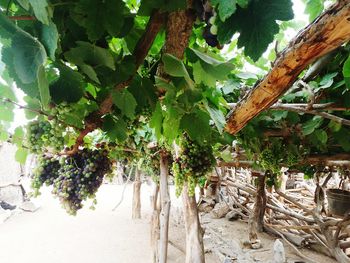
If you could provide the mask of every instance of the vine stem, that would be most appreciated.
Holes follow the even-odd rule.
[[[32,16],[28,16],[25,15],[21,16],[9,16],[7,17],[11,20],[18,21],[32,21],[36,20],[36,18]]]
[[[41,110],[32,109],[32,108],[25,106],[22,105],[8,98],[0,97],[1,100],[5,103],[10,103],[16,106],[20,109],[24,109],[29,111],[37,113],[41,115],[50,116],[50,115],[46,113]]]

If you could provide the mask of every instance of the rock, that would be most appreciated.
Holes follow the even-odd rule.
[[[257,239],[253,242],[255,243],[251,243],[251,248],[254,249],[258,249],[262,248],[262,245],[260,240],[258,239]]]
[[[13,210],[17,207],[14,205],[12,205],[6,202],[2,201],[0,201],[0,207],[6,210]]]
[[[213,206],[211,204],[205,202],[201,203],[198,207],[198,211],[201,212],[208,213],[213,210]]]
[[[24,202],[18,207],[24,211],[29,212],[33,212],[37,211],[40,207],[35,205],[33,202],[29,201],[26,201]]]
[[[279,239],[276,239],[276,242],[275,240],[273,248],[274,254],[274,263],[285,263],[286,261],[285,252],[283,244]]]
[[[228,221],[233,221],[237,220],[241,218],[241,215],[236,211],[231,211],[227,213],[225,217]]]
[[[211,217],[215,219],[218,219],[223,217],[228,213],[230,209],[228,205],[225,203],[224,202],[216,204],[214,208],[211,212]]]

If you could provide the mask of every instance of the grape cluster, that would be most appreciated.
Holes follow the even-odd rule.
[[[40,194],[39,189],[45,184],[48,186],[53,184],[56,179],[57,179],[59,175],[58,173],[61,166],[59,160],[54,158],[50,158],[45,156],[42,156],[38,158],[37,162],[37,168],[34,170],[32,178],[31,185],[34,190],[34,196],[38,196]]]
[[[207,44],[212,47],[220,47],[219,42],[217,38],[217,34],[218,30],[217,25],[215,24],[217,17],[217,13],[213,9],[212,16],[207,20],[207,24],[203,32],[203,37],[206,41]]]
[[[64,142],[63,133],[65,129],[62,125],[56,123],[52,123],[47,120],[40,120],[31,122],[27,126],[27,146],[31,152],[36,153],[43,153],[44,149],[48,148],[53,151],[60,151],[64,146]]]
[[[176,190],[176,194],[180,196],[185,181],[188,183],[188,190],[190,195],[194,195],[195,188],[199,181],[203,179],[207,173],[211,170],[215,162],[212,147],[209,145],[201,145],[194,141],[193,141],[185,134],[180,141],[180,145],[181,151],[179,157],[174,160],[173,165],[173,171],[175,178]]]
[[[38,172],[34,176],[32,185],[36,192],[42,186],[41,182],[43,181],[47,184],[50,184],[54,186],[52,193],[58,197],[61,203],[67,212],[72,215],[76,214],[77,210],[81,209],[83,205],[82,202],[90,198],[95,198],[95,194],[102,183],[105,174],[111,172],[111,162],[108,157],[108,152],[105,150],[92,150],[84,149],[71,156],[65,157],[63,156],[58,160],[53,159],[45,161],[52,165],[47,165],[44,169],[38,168]]]

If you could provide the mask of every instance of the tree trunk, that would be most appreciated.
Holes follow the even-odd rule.
[[[167,153],[162,152],[160,160],[160,196],[161,202],[160,225],[160,229],[159,252],[159,263],[166,263],[167,261],[168,243],[168,239],[169,219],[171,202],[169,194],[168,181],[168,158]]]
[[[280,192],[285,193],[286,191],[286,187],[288,178],[288,174],[287,176],[286,172],[282,172],[280,178],[280,183],[277,187],[276,185],[276,190]],[[280,201],[283,203],[284,202],[284,198],[281,196],[279,196],[278,199]]]
[[[133,184],[133,194],[132,213],[132,219],[140,219],[141,217],[141,199],[140,195],[141,185],[141,176],[139,169],[136,168],[135,173],[135,180]]]
[[[152,259],[152,263],[158,263],[158,257],[159,259],[158,252],[158,242],[160,233],[159,232],[159,212],[158,201],[159,185],[155,182],[153,195],[151,197],[152,210],[153,210],[151,218],[151,239]]]
[[[263,232],[264,222],[264,217],[266,205],[266,201],[265,182],[265,175],[262,175],[258,177],[257,193],[253,211],[250,215],[248,225],[249,223],[249,240],[252,244],[257,243],[258,239],[258,237],[257,233],[259,233]]]
[[[123,179],[124,171],[123,166],[119,161],[116,166],[117,180],[117,184],[122,185],[124,182],[124,177]]]
[[[204,263],[205,261],[204,253],[203,236],[203,230],[200,225],[198,212],[196,200],[195,196],[189,196],[187,184],[185,184],[183,188],[183,192],[182,194],[184,210],[184,216],[186,236],[186,258],[185,263]]]
[[[301,72],[310,64],[320,57],[330,52],[350,40],[350,23],[349,19],[350,13],[350,5],[349,1],[342,0],[333,5],[297,35],[277,58],[270,72],[266,75],[264,79],[256,83],[255,87],[249,91],[230,114],[227,121],[226,129],[230,134],[235,134],[239,131],[253,118],[276,102],[280,96],[288,90],[293,84]]]

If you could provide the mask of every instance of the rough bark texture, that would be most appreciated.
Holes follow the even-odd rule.
[[[159,185],[155,183],[154,187],[154,191],[152,196],[151,197],[152,210],[153,210],[151,218],[151,239],[152,257],[152,261],[153,263],[157,263],[159,258],[158,253],[158,242],[160,234],[159,231],[159,206],[158,208]]]
[[[229,114],[227,122],[226,129],[229,133],[234,134],[241,130],[251,119],[270,106],[292,85],[302,70],[321,56],[335,49],[346,42],[350,39],[350,1],[339,1],[327,10],[316,20],[302,31],[291,41],[289,45],[279,56],[270,72],[265,77],[262,81],[257,83],[255,87],[242,99],[234,110]]]
[[[133,194],[132,213],[132,219],[140,219],[141,217],[141,199],[140,195],[141,185],[141,176],[140,172],[136,167],[135,176],[135,180],[133,184]]]
[[[167,263],[168,241],[168,236],[169,222],[170,210],[171,202],[169,194],[168,181],[168,159],[166,153],[161,153],[160,164],[160,194],[161,202],[160,225],[160,229],[159,252],[159,263]]]
[[[196,200],[195,196],[189,196],[187,184],[185,184],[182,195],[183,201],[184,216],[186,236],[186,258],[185,263],[204,263],[205,261],[204,253],[203,236],[203,231],[200,224],[199,219]]]
[[[266,203],[267,199],[266,200],[265,183],[265,175],[263,176],[259,176],[258,179],[257,192],[253,213],[250,214],[248,225],[249,223],[249,240],[252,244],[257,242],[258,238],[257,232],[258,233],[259,233],[263,232],[264,224],[264,216],[266,207]]]

